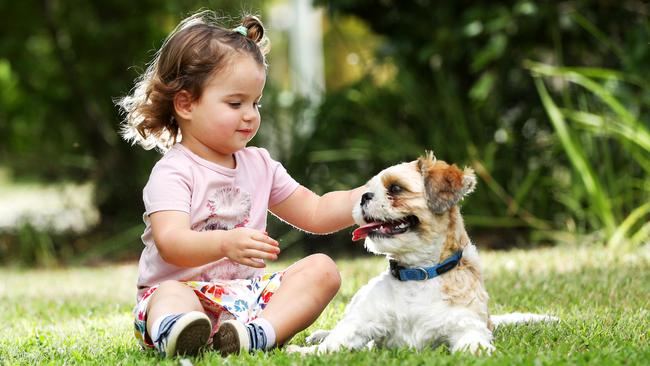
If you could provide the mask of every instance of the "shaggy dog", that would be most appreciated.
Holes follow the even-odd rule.
[[[343,319],[330,331],[318,331],[308,337],[307,343],[321,343],[310,347],[290,347],[289,352],[332,352],[341,349],[357,349],[367,346],[425,348],[447,343],[451,351],[493,352],[492,331],[497,324],[549,320],[557,320],[551,316],[518,313],[491,317],[488,312],[488,295],[484,286],[477,249],[470,241],[465,229],[458,205],[459,201],[474,190],[477,178],[469,167],[463,170],[436,159],[429,153],[415,161],[392,166],[381,172],[367,183],[368,189],[352,213],[359,228],[354,231],[353,240],[365,239],[365,247],[372,253],[386,255],[390,263],[390,269],[376,277],[357,292],[346,309]]]

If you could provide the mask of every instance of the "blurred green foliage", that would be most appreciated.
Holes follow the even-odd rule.
[[[317,110],[296,96],[287,97],[283,90],[286,80],[267,84],[263,111],[264,125],[255,143],[268,147],[298,181],[319,193],[360,185],[383,168],[433,150],[440,159],[473,167],[481,179],[478,190],[468,199],[464,212],[470,231],[479,235],[479,243],[499,247],[535,242],[589,240],[613,245],[646,243],[650,230],[648,129],[649,75],[649,6],[639,1],[581,1],[561,2],[503,1],[496,3],[460,1],[320,0],[327,13],[325,44],[328,91]],[[64,254],[86,259],[115,256],[116,251],[137,254],[142,247],[136,234],[141,228],[141,190],[158,154],[128,146],[117,135],[119,117],[112,100],[126,93],[166,35],[185,14],[205,6],[235,16],[246,10],[259,11],[267,4],[257,0],[242,4],[223,1],[48,1],[0,2],[0,159],[0,164],[10,168],[16,178],[46,181],[95,181],[102,221],[97,229],[82,238],[35,233],[30,226],[12,235],[0,235],[0,256],[16,258],[16,247],[33,247],[46,264]],[[272,219],[268,231],[294,250],[341,252],[350,248],[349,230],[323,237],[308,236]]]
[[[498,3],[471,2],[332,0],[319,2],[327,7],[332,22],[349,15],[362,19],[382,40],[364,78],[354,84],[328,93],[319,113],[314,135],[294,164],[313,167],[301,181],[324,191],[361,182],[386,166],[418,156],[426,149],[432,149],[440,159],[472,166],[482,180],[463,212],[472,231],[498,232],[494,239],[484,236],[485,243],[499,246],[546,241],[626,242],[634,244],[648,242],[648,203],[650,196],[647,145],[629,140],[647,135],[650,124],[648,109],[650,93],[647,76],[650,66],[648,5],[635,1],[583,1],[561,2],[502,1]],[[575,66],[575,73],[597,84],[598,88],[583,88],[559,72],[542,74],[524,65],[529,59],[540,63],[536,65]],[[551,114],[544,89],[559,100],[568,121],[565,126],[572,139],[566,140]],[[386,63],[396,66],[394,79],[378,82],[375,75]],[[575,116],[600,116],[601,127],[588,128]],[[573,147],[583,147],[579,158]]]

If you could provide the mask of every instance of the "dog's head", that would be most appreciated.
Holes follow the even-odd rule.
[[[368,189],[362,196],[359,203],[353,210],[354,219],[360,227],[355,230],[353,240],[365,239],[366,248],[373,253],[384,254],[397,258],[438,255],[447,236],[452,210],[464,196],[472,192],[476,184],[476,178],[471,168],[461,170],[457,167],[436,159],[430,152],[415,161],[404,163],[387,168],[371,179],[367,184]]]

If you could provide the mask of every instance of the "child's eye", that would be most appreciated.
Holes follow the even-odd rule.
[[[254,104],[257,109],[261,109],[262,108],[262,104],[261,102],[258,102],[254,103]]]
[[[229,102],[228,105],[235,109],[239,108],[241,105],[241,103],[239,102]]]

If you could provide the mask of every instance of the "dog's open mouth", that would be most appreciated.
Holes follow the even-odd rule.
[[[355,241],[363,239],[369,236],[390,236],[404,233],[419,223],[418,217],[411,215],[402,219],[393,221],[381,222],[366,218],[365,220],[369,223],[354,230],[352,240]]]

